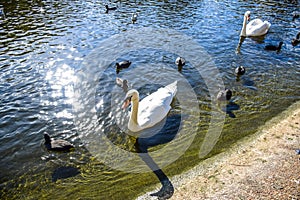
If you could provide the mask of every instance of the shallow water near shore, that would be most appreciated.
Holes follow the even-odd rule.
[[[159,181],[151,171],[140,173],[131,173],[113,169],[95,155],[84,140],[86,127],[79,123],[76,103],[88,99],[94,102],[91,106],[95,111],[99,124],[104,125],[103,132],[112,143],[129,152],[135,153],[134,138],[119,130],[119,126],[110,113],[111,109],[102,105],[111,105],[111,100],[115,94],[120,101],[125,93],[115,85],[115,77],[131,77],[130,86],[139,88],[142,97],[154,91],[163,84],[157,75],[171,79],[178,77],[195,92],[200,113],[193,116],[193,111],[186,109],[187,114],[177,118],[185,109],[180,98],[175,101],[166,128],[170,132],[178,130],[173,120],[182,120],[183,132],[178,137],[197,132],[184,154],[178,156],[177,160],[163,167],[162,170],[170,177],[188,170],[207,158],[224,151],[237,141],[256,132],[259,127],[300,99],[300,48],[291,46],[291,41],[299,31],[300,19],[292,20],[292,12],[300,9],[298,4],[274,1],[247,2],[239,1],[159,1],[119,2],[114,4],[118,9],[105,15],[104,1],[77,1],[11,1],[0,1],[0,7],[6,15],[0,17],[0,74],[1,78],[0,89],[1,94],[0,103],[0,172],[1,199],[32,199],[51,198],[62,199],[66,198],[85,199],[133,199],[146,192],[154,189]],[[169,45],[169,51],[156,48],[147,48],[126,52],[112,60],[106,60],[110,55],[105,54],[114,46],[100,46],[112,37],[143,28],[149,28],[155,30],[166,29],[173,30],[193,40],[205,51],[219,71],[219,75],[225,86],[233,90],[233,99],[227,111],[222,133],[212,151],[203,158],[199,159],[199,151],[209,127],[213,109],[210,92],[205,80],[211,77],[202,77],[189,60],[179,74],[174,63],[178,52],[187,51],[188,56],[194,56],[189,46]],[[241,47],[240,53],[236,53],[243,16],[245,10],[251,10],[251,17],[270,21],[272,25],[268,34],[259,40],[246,38]],[[43,145],[43,132],[48,132],[51,136],[68,140],[76,146],[75,150],[67,154],[47,152]],[[78,169],[81,173],[59,178],[52,179],[54,172],[63,167]],[[116,74],[114,64],[124,59],[132,60],[132,66]],[[276,44],[283,40],[284,44],[279,53],[264,50],[265,44]],[[234,72],[234,68],[241,65],[246,66],[246,74],[237,81]],[[104,61],[108,63],[105,69],[96,67],[91,70],[86,69],[86,61],[92,61],[91,65]],[[174,37],[174,32],[170,31],[159,36],[154,41],[169,41],[167,34]],[[132,24],[130,20],[132,11],[139,13],[137,23]],[[144,71],[146,75],[135,77],[131,72]],[[99,75],[98,79],[82,79],[90,74]],[[85,83],[93,85],[96,92],[92,94]],[[161,145],[148,150],[154,152],[167,146]],[[163,161],[168,159],[168,155],[157,155]],[[125,49],[128,44],[121,43],[118,48]],[[113,149],[107,149],[108,153],[113,153]],[[85,123],[93,120],[87,117]],[[179,151],[175,146],[173,152]],[[181,148],[179,139],[177,146]],[[102,55],[98,57],[92,55]]]

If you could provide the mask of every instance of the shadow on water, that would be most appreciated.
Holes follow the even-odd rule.
[[[226,114],[230,115],[229,116],[229,117],[234,118],[236,118],[235,114],[232,112],[240,109],[240,106],[237,104],[233,102],[229,102],[226,106]]]
[[[159,167],[148,153],[148,149],[155,146],[168,143],[174,139],[179,130],[180,125],[181,117],[180,115],[174,115],[169,117],[168,117],[164,126],[160,132],[148,138],[141,137],[137,138],[135,145],[136,150],[141,158],[153,172],[157,177],[162,185],[162,187],[158,192],[150,194],[152,196],[156,196],[160,199],[166,199],[171,198],[174,192],[174,188],[171,182],[167,176]]]
[[[243,79],[243,82],[242,82],[244,86],[252,90],[257,91],[257,87],[255,86],[255,82],[249,78],[247,78]]]
[[[77,168],[69,166],[61,166],[63,167],[59,167],[54,170],[52,174],[52,181],[55,182],[59,179],[63,179],[76,176],[76,175],[80,174],[80,172]]]

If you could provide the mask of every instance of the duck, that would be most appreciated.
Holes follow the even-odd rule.
[[[74,149],[74,145],[67,141],[66,140],[58,139],[55,140],[50,137],[49,134],[45,133],[44,135],[45,143],[44,141],[45,146],[48,150],[57,151],[70,151],[73,147]]]
[[[298,35],[297,33],[296,38],[293,38],[291,42],[292,46],[297,46],[300,42],[300,32],[298,32]]]
[[[293,14],[293,21],[296,19],[298,19],[300,15],[299,12],[294,11]]]
[[[107,14],[109,12],[107,11],[112,11],[117,9],[117,7],[110,7],[107,5],[105,5],[106,11]]]
[[[296,46],[300,43],[300,39],[298,39],[294,38],[294,40],[293,38],[291,42],[292,46]]]
[[[268,31],[271,25],[271,23],[267,21],[263,21],[260,19],[256,19],[252,20],[247,24],[247,20],[248,22],[250,20],[250,16],[251,12],[250,11],[246,11],[244,15],[244,17],[243,26],[241,31],[240,36],[244,37],[251,36],[260,36],[265,35]]]
[[[171,108],[171,103],[177,92],[177,81],[174,82],[164,87],[159,88],[158,90],[142,99],[140,102],[139,97],[139,92],[134,89],[129,90],[126,95],[122,107],[123,110],[127,108],[131,102],[132,106],[131,110],[128,125],[128,129],[133,132],[138,132],[148,128],[152,127],[164,119],[167,115]]]
[[[280,51],[283,44],[283,43],[284,42],[280,41],[278,46],[274,45],[266,45],[264,49],[270,51],[278,51],[276,52]]]
[[[137,13],[133,13],[131,19],[133,24],[134,23],[137,21],[138,14]]]
[[[241,76],[245,74],[246,70],[244,66],[240,66],[235,69],[235,73],[237,76]]]
[[[232,91],[229,89],[225,88],[224,90],[219,91],[219,93],[217,95],[217,100],[220,101],[229,101],[231,99],[232,95]]]
[[[183,66],[185,65],[185,59],[181,57],[177,57],[175,61],[175,63],[178,67],[178,71],[181,71]]]
[[[118,63],[116,63],[116,71],[118,74],[120,70],[126,68],[127,68],[131,65],[131,61],[127,60],[123,61],[122,61]]]
[[[126,79],[122,79],[117,77],[116,80],[117,85],[122,88],[125,93],[129,92],[128,91],[128,81]]]
[[[131,61],[127,60],[126,61],[122,61],[118,63],[116,63],[116,68],[119,69],[127,68],[131,65]]]

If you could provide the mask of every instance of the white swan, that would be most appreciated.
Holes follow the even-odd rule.
[[[242,28],[240,36],[246,37],[247,36],[258,36],[265,35],[268,31],[271,25],[272,24],[267,21],[263,21],[260,19],[256,19],[252,20],[247,24],[247,20],[248,22],[250,19],[250,11],[246,11],[244,15],[243,27]]]
[[[166,86],[161,88],[160,88],[155,92],[146,97],[139,102],[139,95],[138,91],[133,89],[128,91],[124,102],[121,108],[126,109],[132,100],[132,106],[131,113],[128,125],[129,130],[133,132],[137,132],[142,130],[153,126],[164,119],[168,113],[171,108],[170,105],[177,91],[177,81],[176,81]]]

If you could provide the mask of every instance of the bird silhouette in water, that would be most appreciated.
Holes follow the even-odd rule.
[[[131,19],[133,24],[136,23],[138,15],[137,13],[133,13]]]
[[[264,49],[268,51],[275,51],[279,52],[280,51],[283,44],[283,43],[284,42],[280,41],[278,46],[274,45],[266,45]]]
[[[117,7],[110,7],[107,5],[105,5],[106,11],[107,14],[110,10],[111,11],[117,10]]]
[[[300,15],[299,12],[295,12],[297,11],[293,12],[293,21],[296,19],[298,19]]]
[[[182,71],[182,68],[185,64],[185,59],[181,57],[177,57],[176,61],[175,59],[175,64],[177,65],[179,73],[180,72]]]
[[[229,101],[231,99],[232,95],[232,91],[229,89],[225,89],[220,91],[219,92],[217,95],[217,100],[220,101]]]
[[[236,68],[235,71],[236,77],[236,81],[239,81],[241,76],[245,74],[246,70],[244,66],[240,66]]]
[[[291,42],[292,46],[297,46],[300,42],[300,32],[298,32],[298,35],[297,33],[296,38],[293,38]]]
[[[118,74],[122,69],[127,68],[131,65],[131,62],[128,60],[124,61],[121,62],[117,63],[116,64],[116,73]]]
[[[55,140],[50,137],[46,132],[44,135],[45,143],[44,143],[46,148],[49,150],[56,151],[70,151],[73,147],[74,149],[74,145],[67,141],[66,140],[58,139]]]

